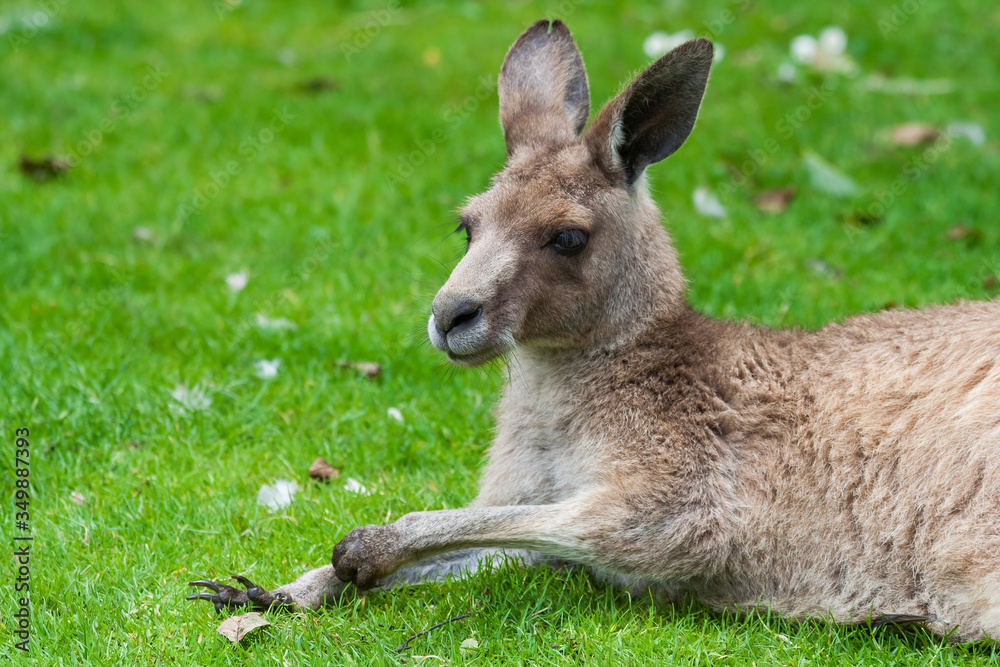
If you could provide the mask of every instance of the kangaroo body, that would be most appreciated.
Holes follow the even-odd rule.
[[[1000,325],[1000,303],[965,303],[927,310],[860,316],[817,332],[775,331],[713,321],[687,310],[673,322],[657,322],[631,345],[611,354],[565,359],[551,369],[540,359],[517,359],[501,404],[498,431],[476,505],[543,504],[564,501],[593,487],[620,486],[631,502],[624,514],[604,518],[606,557],[595,568],[629,586],[647,587],[671,599],[686,592],[719,611],[770,608],[795,618],[824,617],[851,623],[909,618],[961,640],[1000,635],[1000,535],[997,528],[1000,511],[1000,402]],[[586,519],[596,533],[602,511]]]
[[[473,366],[506,355],[511,374],[498,407],[497,430],[477,499],[469,509],[409,513],[391,525],[357,527],[335,546],[332,562],[270,592],[242,578],[246,591],[208,581],[192,582],[214,590],[192,596],[224,607],[287,605],[310,608],[339,599],[345,590],[381,588],[462,574],[515,559],[526,565],[544,561],[581,565],[616,585],[669,600],[688,594],[716,609],[737,612],[766,607],[794,619],[825,618],[844,623],[916,622],[958,641],[1000,636],[1000,302],[972,302],[928,309],[859,316],[817,332],[779,331],[708,319],[687,307],[679,263],[644,183],[644,169],[678,149],[693,128],[713,57],[710,42],[694,39],[656,61],[603,109],[584,132],[590,103],[582,59],[565,25],[541,20],[513,44],[500,73],[500,114],[509,161],[487,191],[471,199],[461,213],[470,248],[434,301],[428,332],[432,343],[459,365]]]

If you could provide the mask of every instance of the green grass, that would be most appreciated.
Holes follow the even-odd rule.
[[[878,23],[891,9],[866,2],[835,5],[706,2],[630,4],[519,3],[455,4],[216,2],[159,3],[9,2],[0,7],[0,241],[0,433],[9,453],[0,474],[9,493],[5,545],[13,536],[14,428],[31,428],[32,651],[29,659],[12,648],[13,560],[2,583],[2,661],[45,665],[478,663],[483,664],[996,664],[995,648],[952,647],[928,635],[722,617],[697,608],[658,609],[626,598],[577,574],[514,572],[369,597],[363,602],[310,615],[269,615],[274,625],[235,649],[214,633],[218,622],[208,605],[185,602],[189,579],[242,573],[273,586],[328,561],[335,541],[355,525],[390,520],[408,511],[461,506],[473,497],[500,378],[488,373],[450,371],[423,340],[428,304],[462,247],[450,232],[455,207],[487,185],[504,160],[493,82],[506,48],[526,25],[542,16],[565,16],[584,52],[595,108],[648,61],[640,46],[651,30],[714,27],[728,54],[714,72],[698,127],[685,149],[651,171],[651,183],[691,280],[691,303],[709,314],[773,325],[811,327],[890,304],[910,306],[994,296],[1000,267],[999,62],[994,45],[1000,14],[992,2],[926,3],[884,39]],[[834,92],[787,138],[778,127],[824,79],[804,70],[791,86],[774,78],[792,37],[831,25],[844,26],[859,75],[839,78]],[[955,138],[874,223],[854,223],[924,150],[887,143],[885,130],[906,121],[980,123],[986,144]],[[814,190],[803,167],[802,153],[814,150],[860,184],[858,195],[840,200]],[[943,95],[899,95],[865,89],[871,75],[951,80],[953,91]],[[71,155],[81,152],[79,163],[59,179],[38,183],[17,171],[19,156]],[[305,470],[320,455],[374,491],[366,497],[309,481]],[[257,489],[277,478],[295,479],[302,488],[287,512],[272,514],[256,505]],[[790,185],[800,193],[782,215],[761,214],[751,202],[762,190]],[[211,408],[185,416],[170,406],[177,385],[201,386],[211,398]],[[722,220],[699,217],[690,199],[699,184],[718,192],[730,215]],[[772,138],[778,144],[744,185],[732,186],[736,169]],[[335,364],[340,359],[380,362],[385,375],[373,382]],[[466,611],[471,617],[434,630],[401,655],[394,648],[412,633]],[[257,313],[290,319],[298,329],[268,332],[252,324]],[[223,278],[245,268],[251,277],[245,291],[232,294]],[[255,360],[282,360],[274,380],[255,377]],[[44,6],[52,14],[37,34],[24,26]],[[309,93],[301,84],[325,76],[333,88]],[[947,236],[959,223],[977,231],[960,241]],[[458,644],[472,636],[481,648],[463,654]],[[132,238],[137,226],[153,230],[151,242]],[[276,110],[291,117],[266,134]],[[389,406],[403,412],[402,424],[386,417]]]

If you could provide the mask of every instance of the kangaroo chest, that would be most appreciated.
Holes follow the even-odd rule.
[[[603,466],[601,458],[608,448],[600,446],[601,435],[593,431],[585,417],[587,410],[578,393],[573,391],[571,384],[532,378],[520,378],[508,386],[498,406],[497,434],[489,454],[489,462],[484,473],[483,490],[490,489],[494,484],[503,488],[504,493],[518,504],[554,502],[569,497],[595,480]]]

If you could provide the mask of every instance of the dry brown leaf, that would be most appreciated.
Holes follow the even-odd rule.
[[[318,479],[334,479],[339,478],[339,471],[321,457],[318,457],[310,467],[308,473],[311,478]]]
[[[796,188],[792,187],[764,191],[753,200],[758,209],[767,213],[778,214],[784,212],[787,208],[790,202],[795,196],[797,192]]]
[[[58,177],[67,171],[70,167],[69,162],[63,158],[51,156],[47,156],[37,159],[31,158],[26,155],[22,155],[19,161],[18,166],[21,172],[34,180],[39,182],[49,180]]]
[[[366,378],[373,379],[378,378],[381,374],[382,370],[379,364],[371,362],[353,362],[344,360],[340,360],[337,365],[346,368],[351,368],[361,372]]]
[[[983,285],[985,289],[991,290],[997,287],[998,282],[996,276],[991,274],[985,277],[983,281]]]
[[[431,66],[437,66],[441,61],[442,55],[441,50],[435,47],[432,47],[425,50],[423,54],[423,60],[426,65]]]
[[[368,378],[373,379],[379,377],[382,371],[380,365],[376,363],[366,362],[355,364],[355,368],[363,373]]]
[[[968,228],[963,225],[956,225],[948,230],[945,235],[947,239],[952,240],[960,240],[966,237],[968,233]]]
[[[271,625],[259,612],[251,612],[243,615],[230,617],[224,620],[217,628],[217,632],[227,638],[233,643],[238,643],[251,632],[259,628]]]
[[[880,223],[882,219],[881,217],[865,211],[857,211],[852,213],[844,218],[847,223],[855,227],[867,228],[872,227]]]
[[[914,146],[928,143],[936,139],[939,133],[937,129],[932,126],[921,123],[907,123],[893,128],[890,135],[893,142],[898,145],[907,146]]]
[[[302,92],[312,94],[316,94],[328,91],[336,90],[339,86],[338,82],[327,76],[319,75],[300,82],[297,87]]]
[[[958,224],[951,228],[946,233],[946,239],[953,241],[965,241],[970,244],[974,244],[981,240],[983,235],[981,230],[977,228],[968,226],[963,224]]]

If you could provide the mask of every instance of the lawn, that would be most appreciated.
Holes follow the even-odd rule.
[[[2,664],[77,665],[156,664],[243,665],[446,663],[511,664],[997,664],[1000,653],[990,646],[954,647],[929,635],[720,616],[695,607],[661,609],[616,593],[581,574],[517,571],[381,594],[315,614],[268,613],[272,625],[235,647],[215,633],[219,621],[208,604],[185,601],[189,580],[243,574],[267,587],[328,562],[336,540],[356,525],[389,521],[409,511],[458,507],[472,500],[503,371],[454,371],[425,341],[429,302],[464,248],[453,230],[455,208],[486,185],[505,160],[494,83],[505,51],[523,28],[541,16],[565,18],[588,65],[594,111],[650,59],[642,47],[651,32],[690,29],[723,44],[693,137],[677,155],[650,169],[650,184],[688,272],[690,301],[706,314],[774,326],[816,327],[861,312],[997,296],[1000,273],[1000,120],[1000,60],[995,44],[1000,12],[992,1],[809,4],[797,2],[526,3],[288,3],[228,0],[160,3],[6,0],[0,7],[0,430],[7,453],[1,473],[7,490],[3,538],[31,535],[31,636],[28,656],[14,648],[17,565],[12,557],[2,582]],[[849,37],[840,74],[789,62],[792,39],[839,25]],[[30,517],[26,530],[15,525],[15,429],[30,428]],[[275,512],[257,504],[258,490],[282,478],[300,487],[289,507]],[[782,187],[798,193],[780,213],[759,210],[756,197]],[[321,484],[306,475],[317,456],[339,468],[341,479]],[[909,146],[891,131],[908,122],[940,134]],[[712,218],[693,204],[696,188],[707,187],[726,215]],[[373,380],[340,361],[379,363],[382,376]],[[464,613],[468,615],[396,649],[410,634]],[[274,377],[260,377],[264,360],[279,360]],[[350,477],[370,493],[346,488]]]

